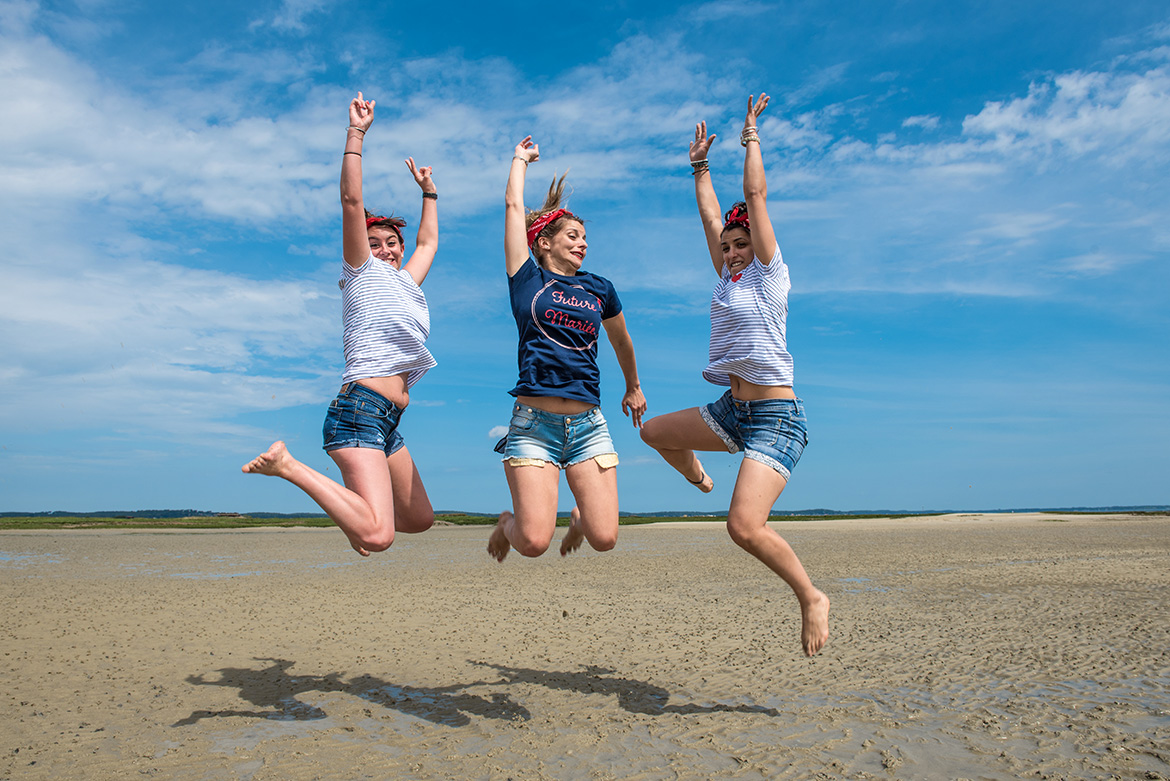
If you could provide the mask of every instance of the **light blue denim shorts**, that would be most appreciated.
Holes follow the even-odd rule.
[[[720,399],[699,409],[701,416],[711,430],[721,438],[731,453],[744,451],[745,457],[767,465],[788,479],[800,458],[808,441],[806,420],[802,402],[798,399],[769,399],[750,401],[736,400],[728,390]]]
[[[497,443],[495,450],[504,456],[504,462],[517,466],[530,465],[534,462],[547,462],[563,468],[594,458],[602,468],[617,466],[618,460],[604,417],[599,408],[572,415],[560,415],[517,403],[513,409],[508,435]]]
[[[324,448],[326,452],[344,448],[362,448],[381,449],[388,456],[405,446],[404,441],[397,429],[403,410],[375,391],[355,383],[347,383],[331,403],[323,426]]]

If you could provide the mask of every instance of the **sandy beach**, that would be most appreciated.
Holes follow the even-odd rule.
[[[616,551],[493,562],[484,551],[490,527],[449,527],[399,539],[390,551],[362,561],[336,530],[0,532],[0,778],[346,779],[638,779],[777,778],[1018,779],[1170,778],[1170,516],[1012,514],[776,524],[833,603],[830,643],[815,659],[801,655],[797,603],[783,583],[731,543],[721,525],[696,523],[622,527]]]

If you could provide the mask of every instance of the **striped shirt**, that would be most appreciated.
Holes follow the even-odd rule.
[[[787,296],[791,287],[788,271],[778,246],[770,264],[765,265],[756,259],[733,277],[725,267],[713,292],[711,303],[711,333],[709,347],[709,364],[703,372],[703,377],[713,384],[729,387],[732,374],[755,384],[771,386],[792,386],[794,377],[793,360],[786,347]]]
[[[338,283],[342,291],[343,307],[343,335],[345,366],[342,384],[373,377],[386,377],[408,372],[406,387],[412,387],[436,362],[425,346],[430,326],[428,306],[424,294],[407,271],[396,268],[371,256],[357,269],[343,262],[341,276]]]

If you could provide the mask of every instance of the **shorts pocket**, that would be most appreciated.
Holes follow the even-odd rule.
[[[536,424],[536,414],[524,407],[519,407],[513,414],[509,427],[510,431],[519,432],[526,432],[532,430]]]

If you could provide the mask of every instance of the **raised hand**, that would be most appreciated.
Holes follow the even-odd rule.
[[[432,166],[417,167],[412,157],[408,157],[405,162],[416,182],[424,192],[437,192],[432,179]]]
[[[539,149],[538,145],[534,144],[531,136],[526,136],[515,148],[514,153],[514,157],[521,159],[526,163],[536,162],[539,158]]]
[[[358,96],[349,104],[349,125],[365,132],[373,122],[374,116],[375,101],[365,101],[362,94],[359,90]]]
[[[747,111],[744,127],[746,129],[750,127],[757,127],[758,118],[764,111],[770,101],[770,97],[761,92],[759,99],[754,102],[754,96],[749,95]]]
[[[708,137],[705,121],[696,124],[695,131],[695,138],[691,143],[689,152],[691,162],[697,162],[707,158],[709,148],[716,137],[716,133],[711,133]]]

